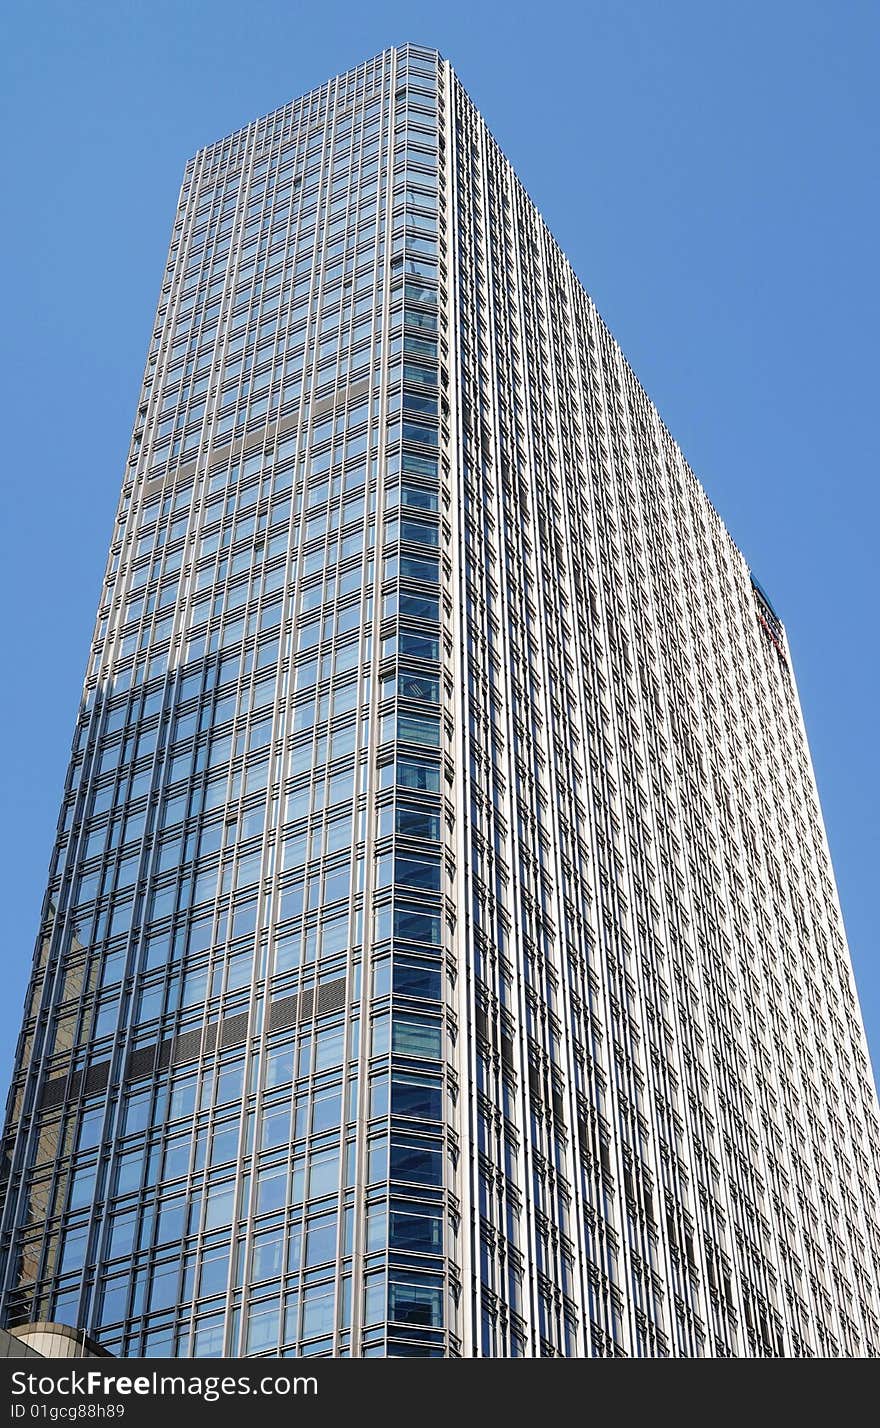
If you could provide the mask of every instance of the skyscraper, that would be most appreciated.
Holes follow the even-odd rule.
[[[785,633],[775,612],[449,65],[432,50],[395,48],[198,154],[185,171],[84,687],[8,1109],[0,1273],[4,1322],[63,1321],[120,1355],[583,1356],[861,1356],[880,1353],[878,1109]]]

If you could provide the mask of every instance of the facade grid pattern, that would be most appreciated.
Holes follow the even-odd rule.
[[[434,51],[406,45],[385,53],[196,155],[184,175],[84,688],[8,1107],[0,1275],[4,1322],[69,1322],[121,1356],[859,1356],[880,1353],[877,1102],[784,628],[450,66]]]

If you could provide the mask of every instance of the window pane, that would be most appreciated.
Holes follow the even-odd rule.
[[[438,1186],[442,1184],[442,1163],[440,1151],[428,1145],[412,1145],[396,1139],[392,1142],[391,1153],[390,1178],[394,1180],[407,1181]]]
[[[312,1220],[308,1225],[306,1239],[306,1266],[311,1266],[335,1260],[336,1255],[337,1233],[337,1217],[335,1213],[330,1215],[322,1215]]]
[[[392,1086],[392,1114],[419,1119],[440,1120],[442,1116],[442,1084],[432,1076],[395,1071]]]
[[[341,1065],[343,1060],[345,1030],[343,1025],[322,1030],[318,1032],[315,1041],[315,1068],[317,1072]]]
[[[302,1338],[329,1334],[333,1332],[334,1324],[334,1286],[321,1286],[306,1287],[303,1295],[302,1330]]]
[[[315,1198],[337,1192],[339,1180],[339,1152],[336,1148],[328,1151],[324,1151],[312,1157],[309,1175],[309,1198]]]
[[[422,912],[404,906],[395,908],[394,917],[394,937],[410,941],[427,943],[434,946],[441,946],[441,921],[439,915]]]
[[[279,1324],[279,1308],[276,1303],[267,1307],[255,1306],[250,1310],[246,1338],[246,1348],[249,1353],[255,1353],[275,1348],[277,1344]]]
[[[397,1053],[438,1060],[442,1054],[442,1037],[440,1023],[425,1019],[410,1020],[395,1016],[393,1021],[392,1036],[392,1050]]]
[[[397,721],[397,737],[404,742],[413,743],[436,747],[440,745],[440,726],[439,719],[399,714]]]
[[[440,768],[438,764],[415,758],[397,760],[397,781],[400,786],[422,791],[439,792],[440,788]]]
[[[442,1290],[428,1285],[399,1284],[391,1283],[389,1287],[389,1319],[397,1322],[428,1327],[442,1327]]]
[[[392,1247],[414,1252],[433,1253],[442,1253],[443,1244],[442,1235],[442,1219],[438,1216],[419,1215],[392,1209],[389,1221],[389,1243]]]
[[[394,879],[396,884],[428,891],[439,891],[441,886],[441,868],[439,859],[409,857],[398,855],[395,859],[395,870]]]

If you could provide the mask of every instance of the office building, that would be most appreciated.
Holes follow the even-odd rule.
[[[880,1352],[877,1101],[784,627],[449,64],[432,51],[403,46],[385,53],[199,153],[185,170],[79,711],[8,1110],[0,1271],[4,1323],[66,1322],[120,1356],[869,1356]]]

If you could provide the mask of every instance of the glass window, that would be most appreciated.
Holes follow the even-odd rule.
[[[293,1076],[294,1047],[292,1038],[284,1042],[271,1045],[267,1048],[266,1071],[266,1087],[271,1088],[285,1084],[292,1081]]]
[[[102,1293],[99,1320],[101,1327],[120,1321],[125,1317],[131,1283],[130,1276],[129,1275],[106,1280]]]
[[[383,1134],[372,1137],[368,1143],[368,1184],[375,1184],[386,1179],[388,1171],[388,1147],[387,1136]]]
[[[255,931],[257,915],[257,900],[254,899],[234,907],[232,920],[231,935],[234,938],[251,934]]]
[[[409,958],[398,955],[394,961],[394,992],[409,997],[438,1001],[442,999],[442,978],[439,964]]]
[[[159,1264],[153,1268],[150,1279],[149,1300],[149,1309],[153,1311],[171,1308],[177,1303],[180,1273],[178,1260],[171,1263]]]
[[[396,636],[383,643],[383,655],[392,654],[398,649],[401,655],[432,661],[439,661],[439,637],[420,634],[401,629]]]
[[[85,1263],[85,1257],[88,1238],[88,1225],[80,1225],[69,1228],[63,1235],[59,1269],[60,1274],[82,1269]]]
[[[397,855],[395,859],[394,872],[394,880],[397,885],[436,892],[440,890],[442,881],[441,863],[438,857],[407,855]]]
[[[433,946],[440,946],[442,939],[441,920],[439,914],[397,905],[394,912],[394,932],[395,938],[409,941],[427,943]]]
[[[438,843],[441,838],[441,822],[439,813],[413,805],[398,803],[395,810],[395,826],[398,833],[405,837]]]
[[[205,1317],[197,1321],[193,1339],[193,1356],[200,1358],[222,1358],[224,1345],[224,1314],[218,1314]]]
[[[192,1115],[195,1110],[197,1084],[195,1075],[182,1073],[172,1077],[172,1088],[169,1112],[170,1119],[176,1119]]]
[[[371,1252],[385,1248],[387,1241],[387,1207],[384,1200],[367,1206],[367,1251]]]
[[[260,1353],[277,1347],[279,1328],[279,1306],[277,1302],[266,1304],[259,1304],[251,1306],[248,1317],[246,1336],[246,1349],[248,1353]]]
[[[309,1222],[306,1235],[306,1258],[305,1262],[307,1267],[335,1260],[337,1241],[337,1216],[335,1212],[312,1218]]]
[[[443,1086],[439,1078],[416,1071],[404,1071],[396,1066],[391,1083],[391,1115],[405,1115],[413,1120],[440,1121],[443,1116]]]
[[[400,539],[405,542],[437,547],[439,543],[439,526],[409,518],[401,520],[399,528]]]
[[[215,1125],[212,1135],[210,1163],[212,1166],[222,1164],[235,1159],[238,1150],[239,1132],[239,1124],[237,1119],[233,1121],[221,1122]]]
[[[439,435],[437,429],[411,420],[404,420],[402,424],[402,434],[404,442],[411,442],[436,447],[439,443]]]
[[[283,1208],[287,1202],[287,1169],[285,1165],[270,1167],[259,1172],[257,1179],[257,1212],[261,1214]]]
[[[438,764],[414,757],[408,756],[397,760],[397,781],[400,786],[421,791],[440,792],[440,768]]]
[[[323,904],[330,904],[348,897],[350,885],[350,870],[347,864],[342,868],[329,869],[325,874],[324,881]]]
[[[260,1145],[261,1149],[269,1149],[290,1143],[290,1106],[286,1101],[283,1105],[264,1107],[262,1114]]]
[[[312,1104],[311,1131],[315,1134],[341,1126],[341,1114],[342,1092],[341,1086],[328,1088],[316,1089]]]
[[[334,1327],[334,1284],[308,1286],[303,1292],[302,1303],[302,1337],[307,1338],[332,1334]]]
[[[442,1327],[443,1321],[442,1288],[421,1283],[398,1283],[393,1280],[389,1285],[389,1302],[388,1309],[389,1319],[396,1322],[433,1328]]]
[[[156,1235],[156,1243],[181,1242],[185,1229],[186,1207],[186,1199],[182,1196],[177,1196],[172,1199],[160,1201]]]
[[[440,746],[440,723],[439,718],[399,713],[397,719],[397,738],[404,742],[436,747]]]
[[[309,1198],[316,1198],[330,1194],[336,1194],[338,1190],[340,1157],[338,1148],[322,1151],[312,1156],[309,1172]]]
[[[203,1257],[200,1274],[199,1292],[203,1296],[225,1292],[227,1282],[229,1266],[229,1251],[226,1246],[214,1249],[206,1250]]]
[[[395,1014],[392,1027],[392,1051],[400,1054],[439,1060],[442,1054],[442,1031],[439,1021],[426,1018],[410,1018]]]
[[[424,1213],[415,1213],[413,1209],[401,1209],[392,1204],[389,1220],[389,1246],[410,1252],[436,1254],[442,1253],[443,1247],[442,1218],[439,1214],[432,1214],[426,1208]]]
[[[255,1235],[252,1250],[252,1280],[257,1281],[274,1278],[281,1274],[283,1255],[283,1232],[279,1227],[274,1229]]]
[[[405,354],[431,359],[435,359],[437,355],[437,342],[433,339],[409,333],[404,338],[403,350]],[[414,242],[426,241],[409,237],[408,242],[408,247]]]
[[[403,382],[416,386],[427,386],[436,387],[438,383],[437,367],[430,367],[419,364],[405,362],[403,368]],[[418,265],[413,262],[409,266],[414,267]]]
[[[439,1143],[415,1139],[410,1137],[397,1136],[392,1140],[390,1162],[390,1179],[394,1181],[406,1181],[435,1186],[441,1185],[443,1178],[441,1147]]]
[[[243,1091],[244,1069],[244,1059],[220,1065],[217,1080],[217,1104],[240,1100]]]
[[[396,597],[396,607],[402,616],[436,623],[439,618],[439,601],[433,597],[416,595],[403,589]],[[392,596],[385,596],[386,614],[393,614],[394,610],[391,606]]]
[[[352,836],[352,818],[349,814],[340,818],[331,819],[327,825],[326,850],[329,854],[351,846]]]
[[[315,1040],[315,1070],[320,1071],[341,1065],[344,1057],[344,1045],[345,1031],[344,1024],[318,1030]]]
[[[383,688],[383,695],[394,690],[395,685],[400,698],[438,705],[440,698],[440,682],[438,676],[401,668],[396,673],[386,677],[382,685],[391,684],[391,689]]]
[[[128,1094],[125,1103],[122,1132],[126,1135],[144,1131],[150,1123],[150,1113],[152,1097],[151,1091],[141,1091]]]
[[[110,1223],[110,1236],[107,1251],[108,1257],[112,1259],[132,1252],[134,1245],[137,1212],[133,1209],[112,1216]]]
[[[409,473],[424,477],[438,477],[438,460],[436,456],[431,456],[409,452],[404,452],[402,456],[402,468],[405,473]],[[436,504],[426,508],[436,510]],[[433,500],[437,499],[435,494]]]
[[[234,1183],[228,1182],[223,1184],[209,1188],[206,1200],[205,1228],[207,1230],[231,1224],[234,1212],[235,1190]]]
[[[364,1297],[364,1322],[368,1325],[384,1322],[386,1315],[386,1286],[384,1274],[367,1276],[365,1284]]]
[[[405,411],[414,412],[420,415],[433,416],[438,415],[438,400],[436,396],[404,390],[403,406]],[[413,380],[407,377],[408,382]]]

